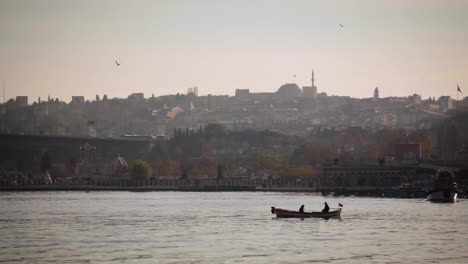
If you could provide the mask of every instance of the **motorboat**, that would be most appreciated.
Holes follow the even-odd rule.
[[[439,170],[436,174],[432,181],[432,187],[428,193],[427,200],[432,202],[453,203],[457,201],[457,197],[459,192],[458,187],[454,179],[453,173],[450,171]]]

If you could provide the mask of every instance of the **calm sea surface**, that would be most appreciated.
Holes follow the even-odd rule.
[[[145,193],[123,192],[18,192],[14,193],[0,193],[0,262],[11,263],[468,263],[468,200],[453,204],[434,204],[421,200],[327,197],[298,193],[224,192],[220,193],[170,192],[149,192]],[[321,209],[325,200],[334,208],[340,201],[344,206],[341,219],[276,219],[270,212],[270,206],[297,209],[303,203],[307,211]]]

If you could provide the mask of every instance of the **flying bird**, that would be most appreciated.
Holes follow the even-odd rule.
[[[116,65],[119,66],[121,65],[115,60]]]
[[[339,24],[341,28],[345,27],[341,24]]]

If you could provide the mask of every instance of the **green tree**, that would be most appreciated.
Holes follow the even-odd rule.
[[[143,181],[145,180],[152,175],[152,169],[150,165],[146,161],[142,160],[136,160],[131,163],[129,171],[131,176],[134,181],[138,183]]]
[[[211,136],[217,136],[217,137],[221,136],[225,136],[229,133],[229,129],[224,125],[222,124],[217,123],[213,124],[208,124],[205,128],[204,130],[206,135]]]
[[[66,172],[66,168],[65,164],[61,163],[57,164],[55,164],[51,166],[50,171],[51,177],[54,183],[55,182],[58,180],[56,179],[62,179],[66,177],[67,176]]]

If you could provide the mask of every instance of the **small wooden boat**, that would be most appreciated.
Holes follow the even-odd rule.
[[[342,208],[340,207],[335,210],[330,211],[326,213],[320,212],[302,212],[283,209],[279,208],[271,207],[271,210],[272,214],[276,214],[277,219],[278,218],[323,218],[327,219],[332,218],[339,218],[341,213]]]

